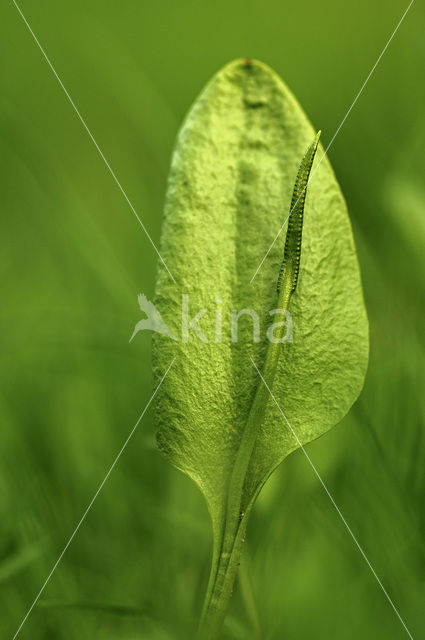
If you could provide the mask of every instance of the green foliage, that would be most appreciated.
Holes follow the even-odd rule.
[[[0,637],[11,639],[110,465],[152,393],[150,334],[143,332],[127,343],[141,315],[136,296],[141,291],[152,301],[157,257],[10,1],[2,4],[2,48],[0,266],[2,278],[0,389]],[[420,638],[425,626],[424,592],[425,486],[425,343],[423,325],[425,298],[424,252],[425,83],[417,83],[423,72],[425,4],[415,2],[328,153],[348,203],[360,263],[371,330],[371,355],[365,387],[358,402],[338,426],[308,446],[308,451],[415,637]],[[20,0],[24,12],[154,240],[158,246],[169,160],[179,122],[202,82],[227,61],[241,55],[263,58],[285,79],[328,144],[404,8],[399,2],[342,4],[335,0],[283,3],[279,0],[157,3]],[[151,408],[45,589],[45,601],[134,607],[149,613],[153,620],[99,610],[34,607],[17,640],[191,640],[209,573],[210,526],[203,498],[193,482],[161,458],[155,447]],[[250,519],[244,559],[251,582],[263,640],[389,640],[405,640],[406,635],[299,450],[282,463],[263,488]],[[222,636],[227,640],[253,640],[238,579]],[[292,180],[310,137],[294,159]],[[277,226],[288,214],[289,190]],[[280,241],[279,269],[285,234]]]
[[[203,308],[209,310],[199,322],[208,342],[191,335],[177,344],[162,336],[155,336],[153,358],[158,381],[174,356],[176,360],[165,380],[156,404],[159,446],[168,459],[197,483],[207,501],[214,529],[214,558],[209,592],[210,606],[214,608],[229,587],[226,574],[237,566],[236,541],[242,538],[245,522],[256,496],[273,469],[294,449],[322,435],[344,416],[362,388],[368,357],[368,329],[353,239],[345,203],[326,157],[320,163],[306,195],[306,186],[318,140],[310,146],[296,179],[300,159],[314,134],[310,123],[290,92],[274,72],[261,63],[238,59],[216,74],[193,106],[178,136],[169,178],[161,252],[178,283],[176,287],[164,269],[159,269],[156,293],[157,304],[175,336],[180,334],[180,294],[187,293],[193,315]],[[230,326],[230,310],[253,309],[260,315],[262,326],[270,328],[270,310],[287,309],[293,292],[290,308],[294,325],[294,343],[270,342],[264,331],[258,342],[253,340],[252,327],[246,321],[234,342]],[[282,257],[283,238],[274,244],[254,281],[249,282],[286,216],[293,209],[287,237],[278,299],[276,289]],[[252,362],[260,369],[297,434],[297,442],[258,376]],[[221,341],[216,338],[216,314],[211,312],[216,296],[223,311]],[[305,198],[304,228],[300,263],[300,242]]]

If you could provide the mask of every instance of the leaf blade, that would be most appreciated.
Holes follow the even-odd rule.
[[[304,113],[282,81],[264,64],[248,61],[235,61],[219,72],[196,101],[179,134],[171,167],[161,251],[181,287],[174,287],[160,268],[157,285],[156,303],[175,336],[179,334],[178,318],[181,292],[188,293],[194,312],[205,307],[211,311],[202,318],[203,331],[213,337],[215,331],[214,296],[221,297],[220,309],[260,309],[263,324],[276,303],[276,281],[282,257],[281,243],[276,243],[251,287],[249,281],[287,211],[299,162],[314,133]],[[328,161],[325,157],[309,187],[305,208],[305,224],[299,282],[290,307],[295,320],[295,343],[283,348],[272,390],[292,421],[303,445],[322,434],[342,418],[361,389],[367,362],[367,324],[353,239],[345,204]],[[219,540],[223,530],[227,484],[258,382],[250,357],[262,368],[268,344],[264,337],[257,343],[252,341],[252,328],[241,320],[237,344],[231,341],[230,320],[223,320],[223,341],[203,343],[193,337],[186,343],[172,344],[165,338],[154,336],[154,363],[157,373],[174,354],[180,356],[166,381],[156,409],[159,447],[172,463],[195,480],[205,495],[213,522],[215,540]],[[244,500],[248,506],[270,473],[297,445],[270,401],[250,465]]]

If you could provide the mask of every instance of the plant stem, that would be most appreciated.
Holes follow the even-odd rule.
[[[247,496],[244,491],[246,479],[258,434],[263,423],[267,404],[269,400],[269,388],[272,388],[277,368],[281,344],[284,340],[284,322],[277,328],[274,338],[268,345],[262,376],[268,387],[259,380],[230,476],[227,495],[226,514],[220,550],[215,550],[208,589],[200,624],[199,635],[200,640],[218,640],[230,600],[241,556],[247,521],[255,496]],[[320,131],[308,149],[300,165],[292,197],[283,261],[277,284],[277,307],[287,311],[292,294],[296,291],[300,262],[304,205],[309,177],[320,135]]]
[[[230,600],[232,595],[234,583],[237,573],[244,540],[245,531],[244,527],[240,527],[238,532],[233,541],[232,550],[221,553],[216,573],[211,575],[210,580],[209,594],[205,603],[199,629],[198,636],[200,640],[217,640],[220,636],[221,630]]]
[[[227,501],[226,518],[220,554],[218,562],[214,564],[200,625],[199,638],[203,640],[216,640],[219,636],[220,632],[232,593],[234,581],[237,573],[244,540],[247,522],[252,503],[244,504],[244,485],[256,439],[263,421],[268,398],[268,392],[265,386],[260,381],[257,388],[229,482]],[[269,343],[264,368],[264,378],[272,385],[277,367],[280,343]],[[281,297],[285,298],[287,294],[283,292]]]

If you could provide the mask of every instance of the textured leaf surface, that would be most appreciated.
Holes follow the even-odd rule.
[[[154,370],[158,380],[176,355],[175,363],[163,384],[156,403],[159,447],[171,462],[194,479],[204,493],[211,513],[216,537],[220,534],[224,517],[226,486],[257,385],[262,384],[250,360],[251,356],[261,371],[267,347],[266,327],[277,319],[268,315],[276,306],[276,284],[282,260],[285,230],[275,244],[251,285],[250,281],[264,255],[289,212],[292,192],[299,164],[315,132],[295,99],[277,75],[262,63],[238,60],[225,67],[212,79],[193,106],[179,134],[171,165],[160,251],[176,280],[176,286],[163,267],[159,268],[156,293],[156,305],[179,342],[156,334],[153,348]],[[323,434],[343,417],[360,392],[366,370],[368,353],[368,329],[354,244],[346,206],[329,162],[324,158],[308,187],[304,216],[303,241],[298,285],[290,304],[293,321],[293,342],[282,345],[273,392],[303,445]],[[273,469],[298,445],[270,397],[251,463],[243,502],[247,507]],[[197,323],[209,341],[205,343],[190,331],[188,342],[181,342],[182,293],[188,294],[190,319],[201,309],[208,310]],[[240,318],[238,340],[232,344],[230,311],[250,308],[261,317],[261,340],[253,343],[252,320],[247,314]],[[217,308],[222,310],[222,342],[215,341]],[[319,145],[313,172],[324,152]]]

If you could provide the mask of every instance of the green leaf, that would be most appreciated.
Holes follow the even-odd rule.
[[[314,136],[314,130],[289,90],[274,72],[259,62],[238,59],[221,70],[209,83],[191,109],[178,136],[170,171],[160,252],[178,284],[174,284],[165,269],[159,266],[155,303],[178,342],[156,334],[153,347],[154,372],[158,382],[173,358],[177,357],[157,396],[156,411],[159,447],[172,464],[186,473],[198,484],[207,501],[214,530],[214,553],[210,595],[218,578],[226,535],[239,536],[238,524],[229,525],[229,510],[239,503],[241,522],[268,476],[298,444],[268,392],[259,391],[262,382],[252,362],[264,373],[268,350],[276,354],[275,375],[266,381],[303,445],[325,433],[345,415],[361,390],[368,359],[368,328],[355,249],[345,202],[323,149],[319,146],[308,189],[298,189],[310,172],[303,170],[297,187],[296,179],[300,163]],[[287,237],[284,266],[293,277],[285,300],[293,319],[293,342],[271,345],[265,330],[283,317],[268,313],[279,307],[276,290],[284,252],[285,229],[272,247],[254,279],[254,274],[292,208],[294,216],[290,224],[302,234],[302,252],[293,254],[297,243]],[[235,464],[247,430],[256,419],[255,436],[240,496],[230,495]],[[232,341],[231,311],[254,310],[260,319],[260,338],[253,341],[253,319],[246,313],[239,318],[237,341]],[[182,337],[182,316],[188,306],[189,319],[207,308],[197,323],[208,343],[191,331]],[[262,395],[261,411],[254,410],[256,394]],[[216,321],[221,316],[221,336]]]

